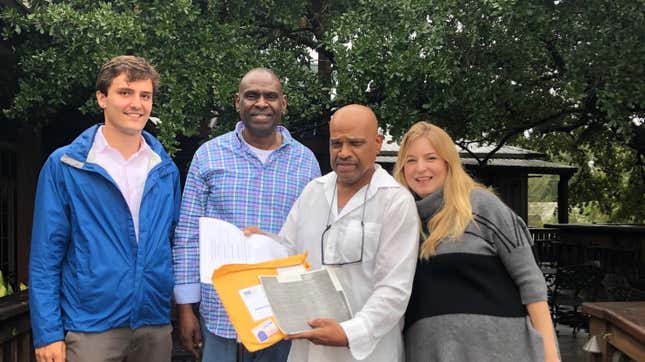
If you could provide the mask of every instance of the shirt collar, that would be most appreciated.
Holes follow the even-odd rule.
[[[282,136],[282,143],[277,149],[281,148],[292,143],[293,139],[288,130],[282,125],[278,125],[277,130]],[[238,121],[235,127],[235,131],[237,138],[238,146],[242,147],[245,142],[244,141],[242,133],[245,127],[242,121]]]
[[[375,163],[374,166],[375,171],[370,181],[371,185],[370,187],[375,189],[383,187],[401,187],[379,164]],[[331,184],[332,188],[337,179],[337,174],[333,171],[321,177],[315,179],[315,181],[325,184]]]
[[[92,147],[90,151],[90,155],[98,153],[111,152],[116,152],[120,154],[116,149],[109,145],[103,133],[104,125],[101,125],[97,131],[94,140]],[[149,155],[152,151],[150,147],[146,142],[144,137],[140,135],[141,144],[139,150],[133,154],[130,158],[131,159],[140,155]],[[90,158],[95,158],[89,155],[88,162]]]
[[[367,199],[371,198],[375,195],[379,188],[398,188],[402,186],[379,165],[375,163],[374,166],[375,170],[370,181],[370,184],[368,192]],[[324,191],[328,202],[331,202],[337,179],[337,174],[333,171],[325,175],[314,180],[316,182],[323,184]]]
[[[92,148],[95,152],[103,152],[110,147],[102,131],[104,126],[100,125],[98,130],[97,130]]]

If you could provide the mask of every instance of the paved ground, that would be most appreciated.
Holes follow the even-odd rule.
[[[558,337],[558,341],[562,358],[562,362],[582,362],[587,360],[586,352],[582,351],[582,346],[585,344],[589,337],[587,333],[583,331],[577,333],[576,337],[573,337],[571,328],[564,326],[557,326]],[[190,362],[194,361],[187,352],[182,349],[179,345],[179,343],[175,343],[175,355],[172,362]]]
[[[583,345],[588,341],[589,335],[584,331],[579,331],[575,337],[572,336],[572,329],[565,326],[557,326],[556,330],[558,334],[558,341],[562,358],[562,362],[581,362],[587,360],[587,353],[582,350]]]

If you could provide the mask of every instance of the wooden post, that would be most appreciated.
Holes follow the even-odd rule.
[[[558,198],[557,202],[558,212],[558,223],[565,224],[569,222],[568,215],[568,182],[570,176],[566,175],[560,175],[558,183]]]

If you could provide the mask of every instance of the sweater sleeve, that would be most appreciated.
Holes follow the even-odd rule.
[[[518,288],[523,304],[547,300],[546,285],[543,275],[535,260],[532,249],[533,242],[525,222],[498,198],[488,191],[479,191],[473,195],[473,210],[475,221],[479,224],[484,226],[485,231],[494,242],[499,257],[514,282]]]

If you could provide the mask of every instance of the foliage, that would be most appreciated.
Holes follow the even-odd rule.
[[[639,205],[645,185],[645,85],[637,79],[645,79],[645,9],[643,1],[587,2],[579,1],[530,2],[518,1],[399,1],[373,0],[343,15],[334,29],[339,40],[336,47],[339,69],[339,97],[372,103],[396,137],[418,119],[428,119],[444,127],[462,143],[479,142],[500,146],[509,142],[546,152],[551,159],[574,163],[580,170],[571,183],[571,199],[576,205],[596,200],[601,213],[613,222],[645,223],[645,208]],[[489,155],[479,161],[485,164]]]
[[[528,181],[528,202],[553,202],[557,201],[557,190],[558,176],[554,175],[532,175]]]
[[[9,279],[8,277],[5,281],[5,278],[2,271],[0,269],[0,298],[10,295],[14,293],[14,290]],[[27,290],[28,288],[25,284],[21,283],[18,286],[19,290],[22,291]]]
[[[237,119],[233,103],[239,80],[246,71],[255,66],[269,66],[288,79],[285,85],[286,92],[291,95],[289,102],[290,113],[311,121],[320,111],[311,105],[321,104],[316,76],[310,69],[305,46],[291,42],[291,47],[277,39],[265,39],[260,50],[259,38],[269,38],[269,34],[260,33],[257,25],[249,26],[250,17],[239,18],[233,17],[234,13],[243,11],[243,7],[229,8],[227,2],[155,1],[140,1],[124,0],[108,2],[78,1],[44,3],[25,16],[9,9],[3,12],[3,36],[16,44],[20,61],[19,90],[5,114],[42,125],[51,114],[67,107],[78,107],[87,114],[98,115],[93,95],[93,83],[99,67],[110,57],[121,54],[135,54],[147,58],[157,66],[162,78],[162,85],[155,99],[154,115],[162,120],[159,136],[171,151],[175,150],[177,135],[194,135],[201,124],[216,117],[220,132],[228,130]],[[288,126],[292,120],[288,116],[285,122]]]
[[[496,144],[507,142],[529,130],[539,135],[594,127],[588,132],[610,132],[626,145],[635,134],[630,117],[644,112],[645,87],[635,80],[645,75],[642,59],[645,55],[643,2],[620,1],[609,4],[574,1],[550,2],[482,1],[402,1],[374,0],[342,16],[335,29],[340,40],[337,45],[339,68],[350,71],[339,71],[339,94],[350,100],[361,99],[374,103],[384,119],[388,121],[395,136],[419,119],[432,119],[460,138]],[[343,53],[341,48],[350,42],[352,48]],[[366,96],[363,90],[369,87],[371,91]]]
[[[0,298],[9,295],[13,294],[13,289],[11,285],[8,281],[6,282],[5,283],[4,277],[2,271],[0,271]]]
[[[557,216],[557,202],[533,202],[529,201],[528,206],[528,214],[527,225],[530,227],[536,227],[540,228],[544,226],[544,224],[549,224],[558,223]],[[570,216],[570,223],[571,221],[571,214]]]
[[[579,219],[600,222],[645,223],[645,209],[642,205],[643,192],[645,191],[645,168],[638,160],[639,156],[635,150],[619,144],[611,134],[600,133],[580,135],[585,130],[576,130],[564,137],[556,135],[544,135],[540,137],[532,137],[524,142],[527,146],[547,152],[553,160],[579,165],[579,169],[570,182],[570,194],[571,204],[576,205],[577,210],[570,210],[572,216],[579,215]]]
[[[606,223],[610,221],[609,216],[603,212],[601,207],[599,203],[595,201],[581,202],[577,204],[570,210],[569,214],[571,223],[579,223],[583,224],[598,223]]]
[[[94,75],[102,62],[117,54],[136,53],[154,61],[162,73],[163,84],[156,99],[154,114],[162,120],[161,139],[174,151],[176,135],[191,135],[212,118],[218,119],[218,132],[230,129],[237,118],[232,103],[240,76],[251,67],[261,65],[273,68],[284,78],[290,111],[285,123],[298,134],[321,128],[332,108],[352,101],[372,105],[382,123],[397,138],[416,120],[428,119],[444,127],[462,143],[479,142],[501,146],[511,142],[544,151],[553,159],[575,163],[581,170],[571,182],[571,199],[577,203],[598,199],[598,205],[611,219],[643,223],[645,211],[638,204],[645,185],[645,83],[645,32],[645,0],[590,1],[576,0],[536,1],[484,0],[318,0],[204,1],[119,0],[100,2],[75,0],[40,2],[27,16],[5,10],[2,15],[3,36],[15,45],[19,61],[19,88],[5,114],[43,124],[49,114],[66,107],[79,107],[94,115],[97,111],[91,96]],[[322,59],[317,73],[312,70],[311,48],[316,50]],[[484,164],[490,155],[479,160]]]

